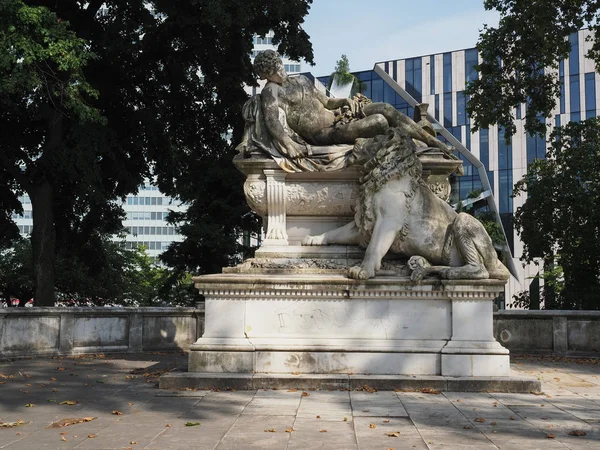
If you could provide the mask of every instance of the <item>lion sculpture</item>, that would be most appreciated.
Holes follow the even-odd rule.
[[[363,174],[360,180],[360,191],[354,221],[344,226],[317,236],[305,236],[302,245],[318,245],[339,244],[367,246],[363,264],[349,268],[349,277],[356,279],[370,279],[380,267],[382,259],[389,250],[409,258],[408,265],[412,271],[411,279],[418,282],[427,275],[437,275],[445,279],[495,279],[508,280],[509,271],[499,260],[490,238],[483,226],[477,219],[465,213],[458,213],[429,189],[422,178],[422,166],[418,157],[419,151],[412,139],[397,128],[388,130],[387,134],[368,139],[358,139],[355,149],[358,157],[363,159]]]

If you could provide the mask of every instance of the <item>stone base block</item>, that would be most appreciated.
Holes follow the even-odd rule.
[[[468,354],[441,354],[441,373],[445,376],[456,377],[475,377],[488,376],[501,377],[510,375],[510,366],[509,355]]]
[[[256,351],[256,373],[282,374],[303,373],[318,374],[342,374],[357,373],[382,375],[389,374],[434,375],[440,373],[440,355],[433,353],[408,353],[374,352],[365,353],[348,351],[326,352],[296,352],[282,351],[278,352]]]
[[[254,373],[254,355],[252,352],[228,351],[190,351],[188,361],[188,370],[191,372],[226,373]]]
[[[541,388],[541,382],[535,379],[508,377],[460,377],[456,378],[441,376],[430,376],[360,375],[303,374],[299,375],[275,374],[219,373],[170,373],[163,375],[160,379],[160,389],[228,389],[245,390],[268,389],[287,389],[356,390],[367,389],[413,391],[429,390],[459,392],[489,392],[522,393],[539,392]]]

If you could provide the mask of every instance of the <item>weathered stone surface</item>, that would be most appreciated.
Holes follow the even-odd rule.
[[[455,392],[483,392],[522,393],[539,392],[542,386],[538,379],[519,377],[478,377],[408,376],[364,375],[305,374],[294,375],[270,374],[227,373],[221,374],[184,372],[186,373],[167,373],[160,378],[160,389],[224,389],[247,390],[265,389],[288,390],[345,390],[370,392],[383,391],[422,392],[435,394],[442,391]],[[405,415],[402,406],[386,404],[377,411],[378,415],[395,417]]]

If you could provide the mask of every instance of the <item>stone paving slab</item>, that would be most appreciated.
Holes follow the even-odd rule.
[[[600,449],[600,360],[539,357],[513,358],[511,369],[514,377],[530,377],[541,381],[541,392],[536,393],[438,392],[378,391],[372,387],[360,390],[316,390],[311,384],[304,389],[260,389],[240,391],[178,389],[158,390],[159,376],[170,370],[185,371],[187,355],[167,353],[125,355],[100,355],[72,358],[38,358],[0,362],[0,425],[22,421],[17,427],[0,427],[0,449],[211,449],[320,449],[402,449],[457,450]],[[84,418],[89,421],[61,427],[50,427],[53,422]]]

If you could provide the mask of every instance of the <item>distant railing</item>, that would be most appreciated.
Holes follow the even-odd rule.
[[[600,356],[600,311],[558,311],[507,310],[494,313],[494,334],[496,339],[513,353],[533,353],[563,355],[587,355]]]
[[[204,317],[203,305],[199,308],[159,308],[155,307],[125,308],[80,307],[74,308],[0,308],[0,357],[5,358],[38,355],[70,355],[90,353],[155,351],[162,350],[186,350],[203,333]]]

